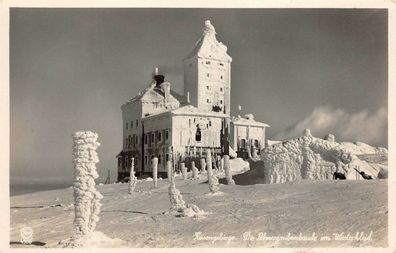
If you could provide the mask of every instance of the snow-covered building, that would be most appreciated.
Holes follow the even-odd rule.
[[[258,149],[264,147],[265,139],[265,129],[268,125],[254,120],[253,116],[230,118],[231,66],[232,59],[227,53],[227,47],[216,39],[216,31],[210,21],[205,21],[204,32],[191,51],[184,60],[184,95],[179,94],[171,89],[171,83],[166,81],[164,75],[159,74],[157,68],[152,82],[145,90],[122,105],[123,133],[123,150],[117,155],[118,163],[118,180],[128,177],[131,164],[131,158],[135,157],[135,170],[139,176],[146,173],[151,174],[151,158],[158,157],[158,174],[166,172],[165,164],[172,154],[174,161],[184,160],[187,164],[196,157],[203,155],[201,150],[212,149],[214,157],[228,151],[229,144],[236,151],[245,151],[247,143]]]

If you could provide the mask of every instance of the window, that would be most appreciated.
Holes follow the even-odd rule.
[[[130,122],[131,129],[133,129],[133,121]]]
[[[195,138],[196,141],[199,142],[201,141],[201,130],[197,124],[197,128]]]
[[[165,140],[168,140],[169,136],[169,132],[167,129],[165,132]]]
[[[147,154],[145,157],[145,163],[147,166]]]
[[[128,157],[125,157],[125,170],[128,166]]]
[[[255,139],[254,141],[254,145],[257,149],[259,147],[259,143],[257,139]]]
[[[207,72],[206,77],[208,77],[209,79],[210,75],[209,72],[208,74]]]
[[[135,138],[135,144],[138,144],[139,136],[136,135]]]
[[[145,144],[147,144],[148,136],[148,134],[145,134],[144,138],[145,140],[144,139]]]
[[[223,80],[223,75],[221,75],[220,78],[221,79]]]
[[[169,161],[169,154],[166,154],[166,161]]]
[[[151,136],[151,143],[153,144],[155,141],[155,133],[152,133]]]
[[[224,66],[224,64],[223,63],[219,63],[220,66]]]
[[[205,100],[208,102],[206,103],[210,103],[210,100],[209,99]]]
[[[210,90],[210,87],[208,86],[206,86],[207,90]]]
[[[224,88],[220,87],[220,91],[223,91],[223,89]]]
[[[125,138],[125,146],[128,146],[128,138]]]
[[[160,143],[162,138],[162,134],[160,131],[158,134],[158,140]]]
[[[136,127],[138,127],[138,120],[136,120]]]
[[[245,139],[241,139],[241,147],[244,148],[246,147],[246,140]]]
[[[128,130],[128,121],[126,124],[126,130]]]
[[[151,163],[154,157],[154,155],[151,155]]]
[[[220,100],[220,104],[223,104],[223,100]]]
[[[211,121],[209,119],[209,126],[211,126]]]
[[[212,63],[210,61],[206,61],[206,64],[209,65]]]
[[[161,164],[161,158],[162,158],[160,153],[158,156],[158,164]]]

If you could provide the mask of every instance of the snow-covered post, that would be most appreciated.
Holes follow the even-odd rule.
[[[201,158],[200,161],[201,171],[204,172],[206,171],[206,163],[204,158]]]
[[[99,216],[101,204],[100,201],[103,197],[95,188],[95,180],[98,176],[95,164],[99,161],[96,150],[101,144],[97,142],[98,134],[88,131],[84,132],[76,132],[73,136],[73,153],[74,175],[74,184],[73,182],[75,215],[74,224],[76,231],[76,236],[79,237],[93,232],[96,226],[96,222],[99,220]]]
[[[167,175],[169,182],[171,182],[173,175],[172,167],[172,163],[171,161],[167,161],[166,165]]]
[[[210,149],[207,149],[207,174],[209,186],[211,193],[214,193],[218,191],[219,189],[218,184],[218,180],[213,174],[212,165],[212,161]]]
[[[235,183],[233,179],[232,178],[232,174],[230,168],[230,162],[229,157],[228,155],[224,155],[223,157],[224,161],[223,162],[224,166],[225,174],[227,185],[234,185]]]
[[[184,181],[185,180],[187,179],[187,168],[185,167],[185,163],[183,162],[181,162],[180,166],[181,164],[181,170]]]
[[[191,161],[191,170],[193,174],[193,175],[192,179],[195,180],[199,179],[198,178],[198,169],[195,165],[195,161]]]
[[[128,193],[131,194],[134,190],[137,184],[137,179],[135,175],[134,166],[134,158],[131,158],[131,167],[129,183]]]
[[[157,188],[158,184],[158,158],[154,157],[152,160],[152,166],[153,176],[152,174],[153,178],[154,188]]]
[[[224,171],[224,158],[220,158],[220,171]]]

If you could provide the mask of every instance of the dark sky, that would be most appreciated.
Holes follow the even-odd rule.
[[[98,132],[102,145],[98,151],[101,162],[97,165],[103,178],[111,168],[114,179],[116,171],[115,155],[122,149],[121,105],[150,83],[152,70],[157,66],[177,91],[183,92],[182,61],[201,34],[205,19],[210,19],[217,32],[217,38],[227,46],[229,54],[233,57],[232,68],[232,108],[234,115],[238,104],[242,105],[244,113],[254,113],[256,119],[271,125],[269,137],[289,135],[288,129],[299,129],[306,125],[312,129],[313,134],[328,131],[338,132],[347,129],[355,134],[340,133],[342,140],[363,140],[375,145],[387,145],[387,14],[387,10],[327,9],[15,9],[11,10],[10,25],[11,173],[12,182],[68,180],[72,179],[72,133],[78,130],[90,130]],[[361,131],[351,131],[358,124]],[[340,125],[340,117],[345,125]]]

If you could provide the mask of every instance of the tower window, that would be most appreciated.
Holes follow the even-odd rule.
[[[223,88],[221,86],[220,91],[223,91]]]
[[[224,66],[224,64],[223,63],[219,63],[220,66]]]
[[[223,100],[220,100],[220,104],[223,104]]]
[[[206,86],[207,90],[209,90],[211,88],[208,86]]]
[[[206,75],[209,79],[210,75],[208,72]]]
[[[223,79],[223,75],[222,76],[221,74],[220,79]]]
[[[210,103],[210,100],[209,99],[205,100],[208,102],[206,103]]]
[[[212,63],[210,61],[206,61],[206,64],[209,65]]]
[[[196,141],[199,142],[201,141],[201,130],[197,124],[197,128],[195,138]]]

